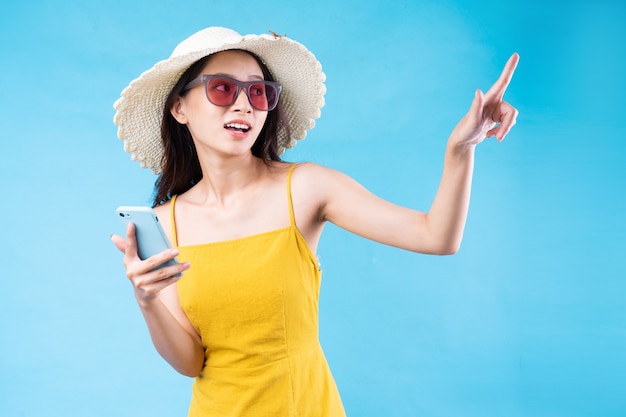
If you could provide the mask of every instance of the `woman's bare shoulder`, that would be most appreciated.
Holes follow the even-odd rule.
[[[306,187],[311,191],[315,190],[319,191],[324,189],[328,189],[331,185],[345,176],[344,174],[337,170],[312,162],[304,162],[302,163],[298,163],[293,174],[293,181],[295,187],[301,186]]]
[[[330,175],[332,176],[334,172],[339,172],[324,166],[317,163],[311,162],[301,162],[296,164],[296,167],[294,171],[294,175],[298,174],[301,177],[308,179],[314,179],[320,176],[326,176]]]
[[[293,172],[291,184],[294,196],[301,201],[307,202],[305,204],[321,207],[326,204],[329,195],[329,191],[337,180],[337,176],[341,176],[340,172],[312,162],[298,163]]]

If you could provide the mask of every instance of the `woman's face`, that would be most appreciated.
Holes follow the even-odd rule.
[[[207,98],[204,84],[200,84],[187,92],[185,96],[180,98],[172,108],[172,113],[179,123],[186,124],[194,140],[199,156],[205,153],[216,153],[223,156],[233,156],[249,154],[252,146],[261,132],[267,117],[267,112],[254,109],[249,102],[246,92],[243,88],[232,105],[223,107],[212,104]],[[251,55],[241,51],[225,51],[215,54],[210,58],[200,75],[226,75],[240,81],[250,81],[263,80],[263,73],[257,62]]]

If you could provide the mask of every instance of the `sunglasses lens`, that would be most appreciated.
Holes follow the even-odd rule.
[[[276,106],[278,102],[279,93],[276,87],[272,85],[268,84],[263,84],[265,88],[265,108],[262,110],[273,110]]]
[[[263,110],[264,111],[268,109],[268,105],[267,90],[272,88],[266,84],[260,83],[249,85],[249,93],[248,93],[252,106],[259,110]]]
[[[222,78],[212,78],[207,85],[207,96],[212,103],[219,106],[227,106],[233,103],[235,99],[235,95],[237,91],[237,87],[235,83],[230,80]]]

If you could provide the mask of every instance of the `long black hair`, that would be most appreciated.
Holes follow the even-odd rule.
[[[161,162],[162,171],[156,181],[153,200],[153,206],[157,206],[170,200],[172,196],[184,193],[202,179],[202,172],[194,143],[187,125],[181,124],[173,117],[170,110],[179,96],[185,96],[182,90],[186,84],[200,76],[201,72],[213,55],[209,55],[195,62],[184,72],[170,92],[164,104],[161,128],[161,135],[164,151]],[[289,134],[289,127],[280,100],[277,107],[269,112],[265,123],[257,139],[251,148],[252,154],[266,162],[273,161],[281,161],[277,134],[279,126],[284,126]],[[261,69],[265,80],[275,81],[268,68],[258,56],[248,51],[242,51],[251,55],[258,63]]]

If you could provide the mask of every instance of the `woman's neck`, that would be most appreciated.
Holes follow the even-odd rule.
[[[194,204],[203,204],[225,206],[232,200],[254,188],[262,176],[264,162],[250,153],[250,154],[229,158],[215,158],[200,160],[203,178],[192,188],[190,197]]]

